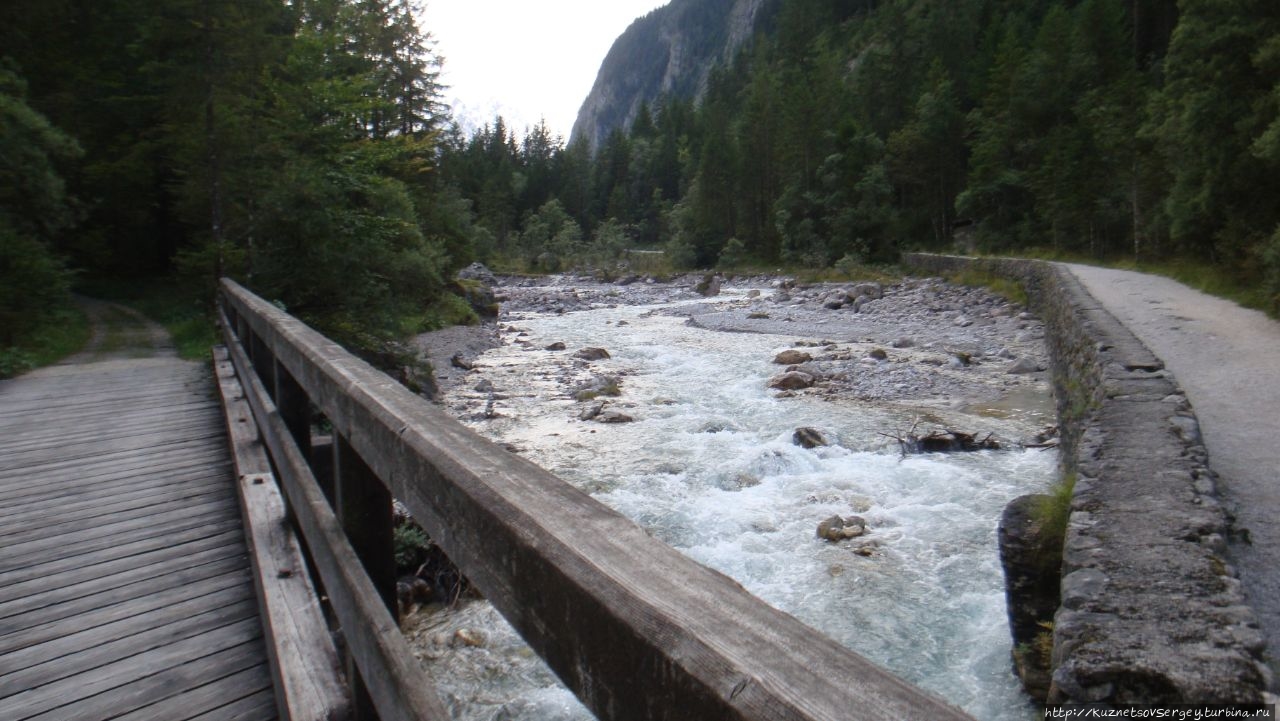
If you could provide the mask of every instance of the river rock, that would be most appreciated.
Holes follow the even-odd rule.
[[[781,390],[796,390],[808,388],[813,386],[815,382],[814,376],[800,371],[788,371],[788,372],[775,376],[769,380],[769,387]]]
[[[807,449],[811,449],[829,445],[829,442],[823,433],[817,429],[810,427],[802,427],[796,429],[793,434],[793,443]]]
[[[869,358],[879,361],[883,361],[888,359],[888,355],[886,351],[879,348],[875,348],[868,353]]]
[[[470,361],[466,359],[462,353],[455,353],[450,360],[450,364],[454,367],[465,370],[474,370],[474,364]]]
[[[817,536],[828,541],[836,542],[865,535],[867,531],[865,520],[858,516],[841,517],[837,515],[820,522],[817,529]]]
[[[497,279],[490,269],[477,261],[457,272],[457,278],[463,280],[477,281],[490,286],[496,285]]]
[[[890,345],[894,348],[901,349],[915,347],[915,342],[913,338],[903,336],[905,337],[900,337],[892,341]]]
[[[573,357],[589,361],[608,359],[611,357],[606,349],[595,347],[587,347],[581,349],[574,353]]]
[[[812,356],[808,353],[794,349],[791,349],[781,352],[775,356],[773,363],[781,365],[796,365],[808,362],[812,360]]]
[[[580,412],[578,416],[579,420],[588,421],[596,419],[602,412],[605,406],[605,402],[600,401],[587,404]]]
[[[603,410],[595,416],[594,420],[601,423],[614,424],[627,423],[634,422],[634,418],[619,411],[613,410]]]
[[[412,575],[399,577],[396,585],[397,599],[402,615],[409,612],[414,606],[431,602],[433,598],[433,592],[430,585],[423,579]]]
[[[860,296],[864,296],[871,300],[877,300],[883,298],[883,285],[874,282],[858,283],[845,292],[851,298],[856,298]]]
[[[706,297],[711,297],[718,296],[721,291],[721,279],[717,276],[713,274],[707,274],[695,287],[696,292]]]
[[[1048,696],[1050,685],[1050,660],[1047,653],[1052,644],[1045,625],[1052,623],[1060,601],[1060,581],[1062,550],[1061,534],[1049,534],[1042,528],[1039,509],[1049,500],[1046,495],[1028,495],[1014,499],[1004,510],[998,528],[999,551],[1005,578],[1007,612],[1013,643],[1012,659],[1015,670],[1027,691],[1033,698],[1042,701]]]
[[[463,628],[457,630],[454,635],[451,644],[455,647],[484,647],[488,641],[483,631]]]
[[[566,350],[566,345],[562,342],[555,342],[545,347],[545,350],[550,351],[562,351]]]
[[[1037,372],[1041,370],[1040,366],[1032,359],[1027,357],[1023,357],[1015,362],[1007,369],[1006,373],[1011,374],[1027,374]]]

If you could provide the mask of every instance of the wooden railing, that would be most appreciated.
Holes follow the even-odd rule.
[[[582,701],[602,719],[694,721],[704,719],[840,720],[867,719],[960,719],[968,717],[749,594],[738,583],[683,556],[624,517],[537,466],[488,441],[286,313],[229,280],[222,281],[220,299],[230,353],[296,519],[349,648],[353,666],[380,718],[445,719],[440,703],[397,630],[390,609],[394,585],[390,543],[390,498],[400,499],[437,544]],[[312,405],[333,427],[333,471],[319,480],[308,463]]]

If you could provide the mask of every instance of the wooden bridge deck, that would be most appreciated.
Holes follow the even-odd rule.
[[[276,707],[221,412],[208,367],[171,358],[149,357],[62,365],[0,383],[0,719],[167,719],[274,719]]]

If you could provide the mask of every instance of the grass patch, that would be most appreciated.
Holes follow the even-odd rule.
[[[20,340],[16,345],[0,348],[0,378],[7,378],[54,363],[84,347],[90,336],[90,328],[87,318],[79,308],[69,307],[51,314],[46,322]]]
[[[983,287],[1013,303],[1024,307],[1028,306],[1029,300],[1028,294],[1022,284],[1003,276],[988,271],[970,267],[947,276],[947,280],[954,284],[972,287]]]
[[[446,291],[441,294],[439,298],[429,305],[420,313],[404,318],[400,325],[404,335],[413,335],[459,325],[474,325],[479,323],[479,317],[467,301],[455,294]]]
[[[1245,307],[1262,311],[1274,318],[1280,318],[1280,309],[1261,282],[1255,278],[1245,278],[1238,272],[1201,260],[1182,258],[1150,259],[1136,260],[1130,257],[1095,258],[1082,255],[1059,252],[1043,248],[1030,248],[1013,253],[1019,257],[1050,261],[1074,263],[1147,273],[1171,278],[1207,294],[1233,301]]]
[[[1076,475],[1073,473],[1066,476],[1050,488],[1046,496],[1034,509],[1034,519],[1041,529],[1043,538],[1061,541],[1065,534],[1070,513],[1076,479]]]

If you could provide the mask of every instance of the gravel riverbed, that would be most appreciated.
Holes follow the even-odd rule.
[[[546,349],[529,341],[518,320],[530,313],[560,314],[625,305],[655,307],[648,312],[683,317],[689,325],[722,332],[771,334],[799,350],[804,361],[779,365],[779,373],[791,370],[812,377],[814,383],[805,388],[778,391],[931,409],[999,407],[1008,401],[1048,395],[1043,324],[1025,309],[985,289],[955,285],[938,278],[905,278],[895,283],[799,283],[784,277],[758,276],[719,281],[717,294],[706,298],[695,289],[704,277],[690,274],[665,283],[626,279],[619,283],[602,283],[588,277],[564,275],[541,278],[499,278],[494,289],[502,310],[496,323],[447,329],[418,337],[417,344],[429,356],[446,403],[460,416],[476,413],[488,399],[485,390],[475,391],[468,366],[485,351],[503,344],[523,344],[531,353]],[[583,364],[570,357],[547,361],[581,369]]]

